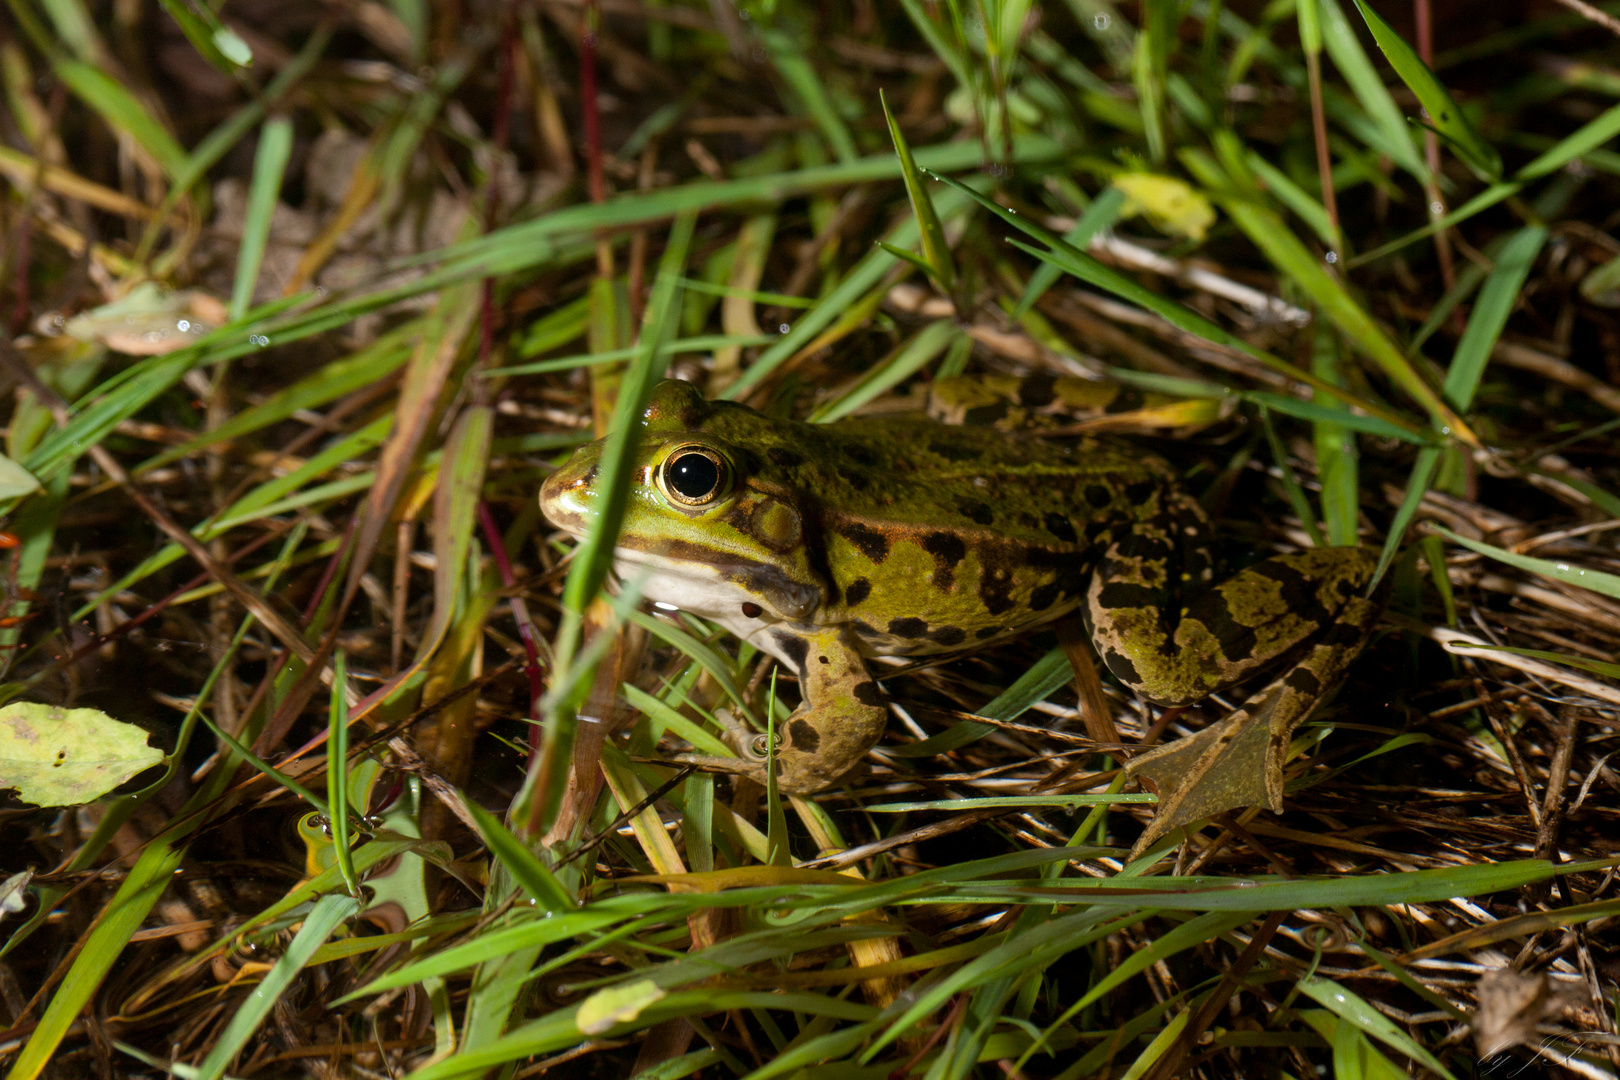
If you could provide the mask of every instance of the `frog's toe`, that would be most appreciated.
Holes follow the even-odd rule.
[[[672,760],[681,764],[692,765],[705,771],[718,772],[747,777],[763,784],[765,780],[763,766],[759,763],[738,758],[691,754],[675,754]]]

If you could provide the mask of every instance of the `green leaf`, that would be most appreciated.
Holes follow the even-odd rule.
[[[590,1035],[601,1034],[616,1025],[633,1021],[648,1007],[667,996],[667,992],[651,980],[644,980],[607,987],[594,993],[579,1004],[575,1022],[581,1032]]]
[[[40,489],[40,483],[32,474],[11,458],[0,455],[0,499],[13,499]]]
[[[115,720],[97,709],[69,709],[37,703],[19,702],[0,708],[0,788],[16,788],[20,799],[41,806],[68,806],[91,802],[164,758],[163,752],[147,744],[147,733],[137,726]]]
[[[954,289],[956,278],[952,256],[940,219],[924,186],[924,179],[917,168],[907,141],[887,104],[886,98],[880,88],[879,99],[900,164],[902,177],[908,198],[918,222],[924,256],[931,274],[948,294]]]
[[[251,65],[252,52],[241,38],[222,24],[207,3],[191,4],[184,0],[158,0],[161,5],[175,21],[185,36],[208,63],[227,75],[233,75],[237,68]]]
[[[1435,130],[1450,143],[1460,158],[1486,180],[1495,180],[1501,175],[1502,163],[1496,150],[1482,139],[1448,92],[1409,44],[1398,34],[1363,0],[1354,0],[1379,46],[1400,77],[1418,98]]]

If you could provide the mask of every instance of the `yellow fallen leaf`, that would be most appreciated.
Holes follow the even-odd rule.
[[[1143,215],[1157,228],[1165,232],[1187,237],[1195,241],[1203,241],[1216,216],[1213,206],[1202,194],[1180,179],[1151,173],[1135,172],[1118,174],[1112,184],[1128,198],[1122,212],[1126,216]]]

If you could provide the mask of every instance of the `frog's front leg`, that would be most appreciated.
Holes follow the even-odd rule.
[[[798,677],[802,704],[788,718],[777,722],[778,743],[775,754],[779,790],[801,795],[825,789],[854,767],[881,738],[887,719],[886,701],[845,630],[804,625],[780,624],[762,632],[769,635],[769,651],[793,666]],[[739,760],[687,756],[684,760],[744,775],[764,784],[766,763],[764,738],[738,738]]]

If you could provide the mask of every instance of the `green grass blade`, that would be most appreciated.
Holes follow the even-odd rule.
[[[611,432],[601,455],[599,489],[605,494],[590,533],[581,541],[562,595],[565,609],[578,614],[595,594],[607,575],[629,491],[631,461],[639,442],[639,421],[653,386],[662,376],[667,355],[662,346],[671,324],[679,287],[677,282],[691,242],[696,214],[682,214],[673,225],[643,325],[639,352],[623,377]]]
[[[1337,402],[1320,394],[1318,402],[1332,417],[1313,423],[1313,442],[1316,450],[1318,475],[1321,485],[1321,504],[1328,543],[1349,547],[1357,543],[1359,480],[1359,466],[1356,441],[1352,429],[1338,419],[1350,416]],[[1330,329],[1318,324],[1313,355],[1313,372],[1334,384],[1343,384],[1336,338]]]
[[[232,321],[238,321],[245,315],[251,303],[269,236],[272,215],[276,206],[292,147],[293,131],[291,121],[284,117],[277,117],[265,123],[261,131],[245,213],[244,224],[229,312]]]
[[[1419,100],[1435,130],[1454,148],[1460,158],[1484,179],[1493,181],[1501,175],[1502,163],[1497,151],[1482,139],[1466,116],[1415,50],[1363,0],[1354,0],[1375,40],[1398,75]]]
[[[1414,143],[1411,130],[1376,70],[1337,0],[1317,0],[1324,44],[1330,57],[1381,134],[1381,147],[1404,169],[1426,184],[1430,174]]]
[[[885,95],[880,89],[879,98],[899,163],[906,192],[919,226],[923,255],[932,275],[948,295],[954,291],[956,279],[953,258],[941,222],[925,187],[923,178],[916,166],[908,144],[887,103]]]
[[[1290,465],[1288,453],[1271,422],[1268,410],[1262,407],[1257,414],[1276,468],[1287,501],[1315,546],[1323,546],[1324,541],[1319,524],[1313,510]]]
[[[849,415],[919,371],[942,353],[961,333],[960,329],[948,319],[928,323],[910,339],[894,350],[881,361],[846,394],[817,410],[810,418],[815,423],[831,423]]]
[[[1274,211],[1235,197],[1220,200],[1232,220],[1286,277],[1314,300],[1323,314],[1346,335],[1352,344],[1429,413],[1436,425],[1466,442],[1477,443],[1477,438],[1464,422],[1418,374],[1405,354],[1398,349],[1358,301],[1353,298],[1340,279],[1328,273],[1320,259],[1304,246]]]
[[[1014,214],[957,181],[946,179],[947,183],[963,191],[1011,225],[1041,241],[1049,249],[1043,251],[1014,239],[1008,240],[1012,245],[1042,260],[1054,263],[1082,280],[1111,292],[1165,319],[1173,325],[1218,344],[1242,351],[1267,366],[1320,390],[1393,425],[1427,438],[1421,428],[1385,407],[1361,400],[1348,392],[1242,340],[1190,309],[1153,292],[1131,278],[1105,265],[1090,255],[1071,246],[1022,216]]]
[[[1615,599],[1620,599],[1620,576],[1604,572],[1519,554],[1459,535],[1441,526],[1436,526],[1436,531],[1451,541],[1500,562],[1559,581],[1591,590]]]
[[[222,23],[209,5],[205,3],[191,5],[182,0],[159,0],[162,7],[175,20],[182,32],[207,62],[226,75],[234,75],[238,68],[251,66],[252,58],[251,50],[241,38]]]
[[[1434,1056],[1363,998],[1339,984],[1312,974],[1298,982],[1301,991],[1327,1008],[1341,1019],[1449,1080],[1456,1079]]]
[[[1093,200],[1062,240],[1080,251],[1085,251],[1093,238],[1113,225],[1125,203],[1125,196],[1119,189],[1110,185]],[[1020,320],[1058,279],[1063,271],[1051,262],[1043,262],[1032,275],[1010,317],[1015,321]]]
[[[102,117],[110,126],[134,140],[171,178],[178,174],[186,161],[186,153],[170,132],[133,95],[111,76],[91,65],[74,60],[60,59],[55,64],[57,75],[69,89]]]
[[[84,940],[84,946],[46,1006],[44,1012],[5,1080],[34,1080],[42,1073],[70,1028],[101,985],[110,968],[171,883],[184,858],[184,850],[159,837],[144,850]]]
[[[351,844],[351,824],[349,816],[348,763],[348,722],[346,656],[341,648],[333,656],[333,679],[330,696],[327,756],[328,819],[333,841],[334,859],[350,897],[360,900],[362,895],[353,863]]]
[[[636,610],[626,611],[626,620],[639,626],[664,643],[674,647],[700,666],[741,710],[752,718],[747,695],[736,681],[732,663],[719,651],[670,622]]]
[[[1368,596],[1372,593],[1395,558],[1405,534],[1423,498],[1432,483],[1442,457],[1442,449],[1426,446],[1419,451],[1402,497],[1402,501],[1391,524],[1382,547],[1378,564],[1368,588]]]
[[[199,1069],[201,1080],[220,1080],[230,1062],[243,1047],[302,970],[316,950],[348,919],[358,912],[361,903],[353,896],[329,895],[317,901],[283,954],[230,1020]]]
[[[1550,231],[1544,226],[1527,226],[1516,233],[1502,246],[1495,268],[1484,283],[1448,369],[1443,388],[1445,396],[1458,410],[1468,410],[1486,366],[1532,267]]]
[[[1367,264],[1441,231],[1452,227],[1517,194],[1524,187],[1521,181],[1494,184],[1474,196],[1461,206],[1417,229],[1349,260],[1345,264],[1347,270]]]
[[[835,155],[841,162],[848,163],[858,159],[859,153],[852,135],[827,93],[822,77],[805,55],[801,44],[781,30],[769,29],[761,33],[775,68],[792,90],[825,139]]]
[[[1596,150],[1620,135],[1620,104],[1611,107],[1539,155],[1516,173],[1516,179],[1521,183],[1545,176],[1557,171],[1586,153]]]
[[[1073,670],[1062,648],[1054,648],[1022,674],[1013,684],[981,709],[978,714],[994,720],[1011,721],[1073,678]],[[996,726],[976,721],[960,721],[945,730],[917,743],[888,749],[889,754],[899,757],[929,757],[961,747],[995,731]]]
[[[500,861],[530,896],[546,910],[553,913],[571,912],[576,909],[574,899],[541,860],[531,852],[495,817],[472,800],[466,800],[467,807],[477,823],[482,836],[493,857]]]

